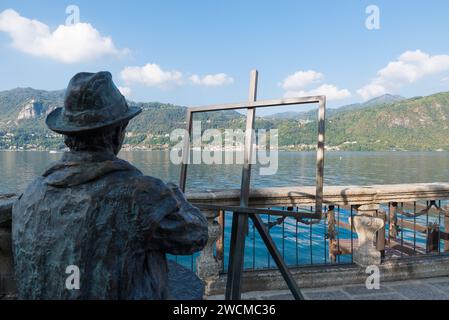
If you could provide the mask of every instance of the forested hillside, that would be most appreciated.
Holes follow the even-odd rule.
[[[326,144],[329,149],[340,150],[449,150],[449,93],[440,93],[429,96],[410,99],[390,95],[386,95],[364,103],[345,106],[338,109],[328,109],[326,125]],[[12,90],[0,92],[0,149],[58,149],[64,147],[61,136],[53,133],[45,127],[44,120],[47,114],[56,107],[63,105],[64,91],[46,91],[27,88],[18,88]],[[143,113],[131,121],[125,143],[131,148],[149,149],[156,148],[168,148],[171,143],[168,135],[176,128],[185,128],[185,107],[156,102],[146,103],[128,103],[142,107]],[[283,149],[302,150],[313,149],[316,142],[317,123],[315,119],[317,111],[310,111],[305,113],[286,113],[256,118],[256,127],[268,129],[275,128],[279,130],[279,144]],[[233,110],[225,112],[212,112],[195,115],[194,120],[200,120],[202,129],[213,128],[223,129],[228,128],[245,128],[245,116]]]

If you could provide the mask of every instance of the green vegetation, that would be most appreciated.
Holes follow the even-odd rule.
[[[326,144],[329,148],[337,150],[362,150],[366,151],[377,150],[449,150],[449,93],[439,93],[430,96],[407,99],[395,96],[383,96],[363,104],[356,104],[336,109],[330,109],[326,123]],[[0,92],[0,149],[59,149],[64,148],[62,137],[48,130],[43,122],[47,113],[63,103],[63,90],[50,92],[28,88],[19,88],[13,90]],[[137,105],[143,109],[142,114],[130,122],[125,143],[130,148],[166,148],[175,143],[170,141],[170,134],[174,129],[185,128],[185,107],[160,103],[129,103],[133,105]],[[256,119],[256,128],[279,129],[279,144],[283,149],[304,150],[315,148],[317,131],[316,111],[300,113],[285,113]],[[240,113],[232,111],[197,114],[193,119],[201,121],[202,129],[215,128],[222,130],[227,128],[234,129],[245,129],[245,117]],[[32,99],[41,103],[43,107],[41,114],[22,120],[17,120],[19,114],[24,107]]]

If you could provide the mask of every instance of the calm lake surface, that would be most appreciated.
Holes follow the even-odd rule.
[[[325,185],[359,185],[382,184],[444,182],[449,181],[449,152],[327,152],[325,159]],[[288,217],[283,223],[270,229],[271,234],[278,247],[282,249],[284,257],[288,265],[303,265],[328,263],[328,249],[326,237],[327,227],[325,221],[312,225],[301,224]],[[18,152],[0,151],[0,193],[20,193],[32,179],[41,174],[50,163],[59,159],[62,154],[52,154],[48,152]],[[252,187],[294,186],[314,185],[315,171],[315,152],[279,152],[278,169],[276,175],[264,176],[259,175],[259,165],[254,165],[252,173]],[[241,165],[203,165],[189,165],[187,190],[200,190],[222,188],[240,188]],[[119,156],[133,164],[146,174],[177,183],[179,179],[180,166],[171,164],[169,151],[123,151]],[[250,223],[245,252],[245,268],[263,268],[275,266],[259,236]],[[227,263],[230,238],[230,228],[233,216],[227,213],[225,221],[225,267]],[[193,256],[171,257],[187,267],[194,268],[197,254]],[[338,213],[340,221],[347,222],[351,213],[343,209]],[[338,236],[342,239],[347,239],[354,235],[342,229]],[[339,263],[352,262],[349,256],[340,256]],[[420,234],[417,243],[424,246],[425,238]],[[270,217],[262,216],[264,222],[270,222]],[[414,236],[403,233],[406,240]]]
[[[436,182],[449,182],[449,153],[445,152],[327,152],[325,158],[325,185],[357,185]],[[0,151],[0,193],[17,193],[24,189],[29,182],[44,171],[52,162],[58,160],[62,154],[52,154],[48,152],[28,151],[20,152]],[[255,165],[252,174],[252,187],[262,187],[314,185],[315,171],[315,153],[309,152],[279,152],[278,169],[276,175],[264,176],[259,175],[259,165]],[[201,165],[189,165],[187,190],[223,188],[240,188],[241,165]],[[135,165],[145,174],[154,176],[166,181],[179,182],[180,166],[170,163],[170,155],[168,151],[122,151],[119,156]]]

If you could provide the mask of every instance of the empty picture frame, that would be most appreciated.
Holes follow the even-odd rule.
[[[311,96],[307,97],[292,98],[269,100],[249,101],[238,103],[213,105],[198,107],[192,107],[187,109],[186,116],[186,121],[187,125],[182,154],[182,159],[180,179],[180,188],[185,192],[188,162],[190,154],[190,139],[192,131],[193,114],[198,113],[216,111],[233,110],[246,109],[249,111],[258,108],[287,106],[292,105],[301,105],[318,103],[318,133],[317,146],[316,169],[316,184],[315,207],[315,214],[297,211],[289,213],[289,216],[299,216],[306,218],[321,219],[323,207],[324,156],[325,134],[325,120],[326,100],[326,96]],[[262,209],[250,208],[253,213],[267,213],[267,209]],[[241,211],[242,207],[227,207],[227,209]],[[242,176],[242,185],[249,185],[249,181],[243,181],[246,177]],[[219,206],[209,205],[201,207],[207,207],[212,210],[215,206],[219,210]],[[270,210],[270,214],[277,215],[276,211],[281,212],[278,210]],[[253,130],[248,125],[251,121],[247,121],[247,129]],[[244,142],[246,150],[248,140]],[[252,140],[250,140],[250,146],[252,146]],[[286,215],[280,213],[278,215]]]

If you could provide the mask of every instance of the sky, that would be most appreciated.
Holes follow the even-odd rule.
[[[397,94],[407,97],[425,95],[449,90],[449,22],[447,18],[449,4],[448,0],[410,1],[355,1],[298,1],[232,1],[184,1],[180,0],[148,1],[49,1],[0,0],[0,91],[22,86],[48,90],[64,89],[73,75],[80,71],[95,72],[105,70],[110,71],[116,84],[127,98],[134,101],[157,101],[187,106],[240,102],[248,99],[249,74],[253,68],[259,71],[258,100],[323,94],[327,96],[329,108],[367,100],[386,93]],[[265,109],[261,114],[274,111]]]

